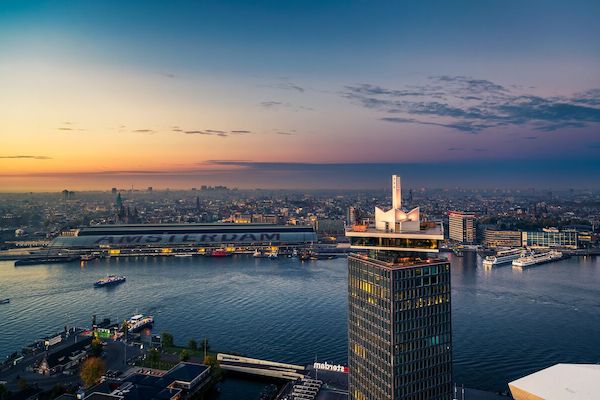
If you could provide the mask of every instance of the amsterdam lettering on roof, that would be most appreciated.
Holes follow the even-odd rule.
[[[109,244],[159,244],[190,243],[243,243],[266,242],[277,242],[281,241],[281,233],[245,233],[241,234],[229,233],[220,234],[216,233],[214,234],[178,234],[156,235],[111,235],[98,237],[93,243],[98,245]]]

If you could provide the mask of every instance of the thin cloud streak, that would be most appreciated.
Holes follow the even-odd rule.
[[[47,156],[43,156],[23,155],[14,155],[12,156],[0,156],[0,159],[26,159],[45,160],[49,160],[53,158],[51,157]]]

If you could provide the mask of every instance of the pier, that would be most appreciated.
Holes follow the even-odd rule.
[[[219,353],[216,357],[222,369],[232,371],[267,377],[284,379],[293,381],[304,378],[307,374],[306,368],[302,366],[252,358],[244,357],[221,353]]]

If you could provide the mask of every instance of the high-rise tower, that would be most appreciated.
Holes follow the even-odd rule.
[[[440,223],[421,223],[418,207],[408,212],[401,209],[401,195],[400,178],[395,175],[392,179],[392,209],[386,211],[376,208],[375,228],[357,227],[347,233],[354,249],[368,250],[368,254],[354,254],[349,257],[348,294],[349,396],[354,400],[381,399],[447,400],[452,399],[450,277],[450,263],[445,259],[431,257],[431,253],[438,253],[438,242],[443,240],[443,229]]]

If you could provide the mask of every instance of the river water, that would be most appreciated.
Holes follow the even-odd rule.
[[[200,339],[207,337],[213,349],[243,353],[252,357],[304,364],[318,360],[345,364],[347,360],[346,290],[347,262],[345,258],[301,263],[295,259],[256,259],[249,256],[235,256],[224,258],[184,258],[162,257],[94,260],[83,266],[76,263],[15,267],[12,262],[0,262],[0,298],[11,298],[11,304],[0,305],[0,358],[5,356],[38,338],[61,330],[66,325],[90,326],[92,315],[117,321],[139,312],[156,316],[155,332],[171,331],[177,343],[184,344],[191,338]],[[464,257],[451,256],[454,363],[454,381],[469,387],[490,390],[505,390],[507,382],[558,362],[600,363],[600,257],[574,258],[521,270],[507,265],[488,270],[481,267],[481,259],[474,253],[466,253]],[[127,282],[116,287],[95,289],[92,282],[110,273],[127,275]]]

